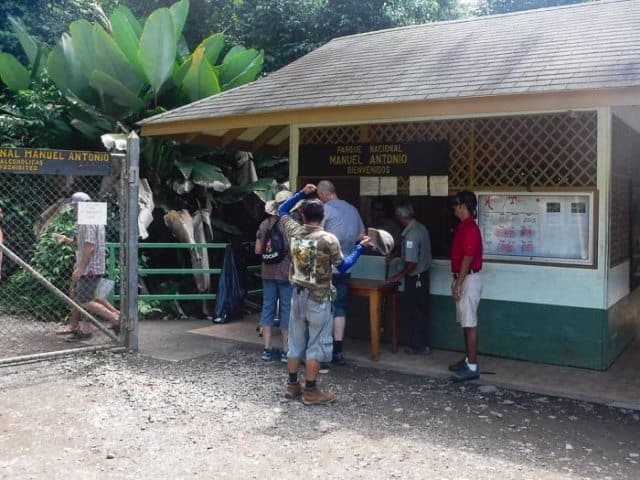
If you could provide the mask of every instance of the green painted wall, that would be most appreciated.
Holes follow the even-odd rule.
[[[602,370],[607,369],[639,331],[640,319],[640,288],[635,293],[625,298],[608,311],[596,309],[501,301],[483,299],[480,304],[479,313],[480,350],[482,354],[535,362]],[[455,320],[455,307],[450,296],[431,295],[429,332],[431,345],[436,348],[463,351],[464,347],[461,330]],[[350,304],[350,313],[347,325],[347,336],[365,339],[369,339],[368,308],[365,299],[353,298]],[[401,295],[399,336],[400,344],[407,344],[407,332],[402,318],[406,318],[408,300]],[[388,312],[384,319],[383,341],[390,342],[390,317]]]

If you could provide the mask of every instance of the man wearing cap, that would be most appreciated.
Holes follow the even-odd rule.
[[[427,355],[431,354],[431,349],[427,341],[428,314],[429,304],[429,270],[432,260],[430,237],[427,228],[414,218],[414,210],[410,204],[397,206],[395,212],[397,221],[402,227],[401,259],[403,263],[402,270],[388,279],[389,282],[400,282],[404,280],[404,294],[408,300],[408,320],[410,345],[405,349],[405,353],[412,355],[422,354]]]
[[[119,311],[105,300],[97,300],[94,295],[100,280],[105,275],[105,230],[103,225],[78,225],[76,227],[76,236],[75,241],[63,235],[57,235],[56,240],[61,243],[75,244],[76,248],[76,259],[71,280],[74,300],[89,312],[97,315],[107,320],[111,328],[117,332],[119,331]],[[89,195],[83,192],[77,192],[72,195],[70,203],[77,215],[78,203],[91,201]],[[74,336],[77,340],[91,337],[91,332],[83,331],[79,326]],[[79,316],[74,308],[71,313],[72,329]]]
[[[458,382],[473,380],[479,378],[479,372],[477,360],[478,347],[477,314],[482,288],[482,284],[480,272],[483,264],[482,258],[483,250],[481,234],[475,219],[477,215],[477,199],[474,193],[469,191],[461,191],[456,194],[453,206],[455,215],[460,221],[456,228],[453,239],[451,253],[451,267],[453,275],[452,296],[456,304],[456,318],[463,330],[464,334],[466,357],[448,368],[455,373],[451,380]]]
[[[263,303],[260,321],[264,343],[264,348],[261,358],[265,363],[276,359],[276,350],[271,347],[272,328],[277,311],[278,301],[280,306],[280,330],[282,334],[284,350],[279,359],[285,364],[287,360],[287,353],[288,329],[290,314],[292,286],[289,280],[289,272],[291,265],[288,240],[283,226],[278,215],[278,207],[293,194],[287,190],[282,190],[276,194],[275,200],[265,202],[265,211],[269,216],[259,225],[255,246],[255,253],[262,256],[265,252],[265,248],[269,248],[267,235],[272,229],[277,228],[285,242],[286,253],[281,259],[276,259],[274,263],[261,263],[261,276],[263,284]],[[278,252],[273,253],[277,256]]]
[[[351,252],[354,247],[365,235],[365,228],[362,220],[356,208],[352,205],[337,196],[334,184],[326,179],[318,182],[317,191],[318,198],[323,202],[325,214],[322,226],[324,230],[334,235],[338,238],[342,252]],[[332,281],[337,291],[337,295],[333,305],[334,310],[333,315],[333,346],[332,363],[344,365],[345,361],[343,350],[343,344],[348,302],[348,282],[351,275],[346,271],[341,273],[334,268]]]
[[[288,344],[289,348],[287,366],[289,377],[284,393],[285,397],[292,399],[300,397],[305,405],[324,404],[333,402],[336,397],[334,393],[319,390],[316,385],[316,379],[322,362],[330,361],[332,353],[332,325],[331,300],[333,295],[332,278],[332,266],[337,268],[337,272],[344,273],[355,263],[365,247],[370,245],[370,239],[366,236],[346,258],[343,257],[339,242],[335,235],[326,231],[321,227],[324,215],[324,204],[318,200],[308,200],[302,203],[300,209],[304,225],[300,225],[288,215],[292,207],[306,196],[316,191],[315,185],[309,184],[279,206],[278,214],[282,217],[281,221],[289,236],[292,266],[290,277],[293,288],[291,314]],[[305,382],[303,390],[298,380],[298,373],[301,358],[305,358]]]

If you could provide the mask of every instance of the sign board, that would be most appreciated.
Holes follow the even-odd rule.
[[[109,174],[111,166],[110,156],[108,152],[77,151],[46,149],[14,148],[0,148],[0,173],[59,175],[88,176],[104,176]]]
[[[103,202],[80,202],[77,204],[78,208],[78,218],[77,223],[80,225],[107,225],[107,203]]]
[[[299,176],[312,177],[368,176],[372,177],[393,176],[403,176],[448,175],[450,145],[446,140],[436,141],[394,143],[368,143],[329,145],[325,144],[315,144],[299,145]]]
[[[504,193],[478,193],[478,222],[483,238],[484,256],[488,259],[498,259],[522,262],[534,262],[590,265],[594,265],[594,203],[593,193]]]

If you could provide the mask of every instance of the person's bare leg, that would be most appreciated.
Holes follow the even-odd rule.
[[[264,346],[265,350],[271,348],[271,344],[272,330],[271,326],[262,326],[262,331]]]
[[[119,316],[120,314],[119,310],[108,301],[109,300],[103,299],[96,299],[95,301],[100,303],[101,304],[106,308]]]
[[[477,328],[465,328],[465,338],[466,342],[467,350],[468,363],[473,364],[477,364],[478,341],[478,337]]]
[[[316,360],[307,359],[305,365],[305,382],[311,382],[315,381],[319,372],[320,368],[320,363]]]
[[[334,341],[343,341],[346,323],[346,316],[340,316],[338,317],[334,317],[333,324],[333,337]]]
[[[92,301],[86,303],[82,305],[87,311],[103,318],[109,322],[113,326],[119,325],[119,315],[116,314],[97,301]]]
[[[300,360],[297,358],[288,358],[287,363],[287,367],[288,373],[293,374],[297,374],[300,366]]]
[[[283,351],[288,351],[288,331],[286,330],[282,330],[281,332],[282,336],[283,346]]]

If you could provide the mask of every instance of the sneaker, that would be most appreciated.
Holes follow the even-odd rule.
[[[474,380],[479,378],[479,370],[473,371],[469,368],[466,363],[454,373],[454,374],[450,379],[455,383]]]
[[[266,348],[268,349],[264,349],[260,358],[262,362],[271,362],[275,360],[276,352],[274,348]]]
[[[325,392],[316,388],[312,390],[307,390],[305,389],[302,393],[302,402],[306,405],[322,405],[332,403],[336,400],[336,394],[332,392]]]
[[[90,332],[74,331],[66,340],[70,342],[77,341],[87,340],[91,338],[92,338],[93,334]]]
[[[405,354],[410,355],[431,355],[432,353],[432,349],[428,346],[423,347],[425,348],[405,347],[403,350]]]
[[[467,357],[463,358],[459,361],[453,364],[449,365],[448,369],[452,372],[456,372],[464,366],[466,365],[466,358]]]
[[[331,365],[331,363],[329,362],[321,362],[320,365],[319,373],[324,374],[328,373],[330,369]]]
[[[337,352],[339,353],[333,353],[331,363],[339,365],[346,365],[346,361],[343,353],[341,352]]]
[[[299,382],[297,382],[294,384],[287,383],[285,386],[284,393],[285,398],[290,399],[295,399],[299,398],[302,394],[302,388]]]
[[[288,356],[287,352],[283,351],[282,350],[280,357],[280,362],[286,364],[288,361]]]

